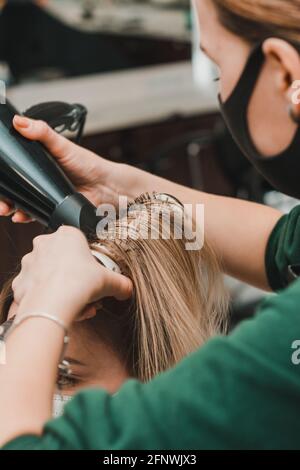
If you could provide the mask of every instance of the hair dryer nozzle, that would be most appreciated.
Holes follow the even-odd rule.
[[[95,237],[97,224],[101,219],[96,214],[96,209],[81,193],[75,193],[65,198],[55,209],[49,221],[49,227],[54,230],[58,229],[62,225],[69,225],[81,230],[88,236]]]

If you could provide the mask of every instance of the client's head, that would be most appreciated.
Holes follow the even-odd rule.
[[[182,208],[173,198],[166,199],[154,194],[141,196],[124,216],[111,224],[103,239],[92,244],[93,249],[107,255],[120,266],[122,272],[133,280],[134,288],[134,296],[129,301],[121,302],[108,298],[97,305],[97,315],[92,318],[75,322],[70,333],[70,343],[66,355],[72,372],[69,378],[59,378],[60,385],[66,394],[70,394],[79,388],[89,386],[99,386],[114,394],[127,378],[133,377],[143,381],[148,381],[157,374],[173,366],[187,355],[197,349],[210,337],[223,332],[226,324],[227,298],[220,269],[216,258],[208,243],[198,250],[187,250],[185,236],[177,237],[182,231]],[[2,292],[0,306],[0,323],[16,313],[16,306],[12,301],[11,280]]]

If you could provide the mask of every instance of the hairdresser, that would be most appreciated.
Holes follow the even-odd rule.
[[[297,347],[300,343],[300,281],[296,279],[300,260],[300,206],[285,216],[272,209],[246,202],[205,194],[185,188],[130,167],[106,161],[58,136],[43,123],[15,117],[14,127],[27,138],[39,140],[47,147],[76,185],[93,203],[116,202],[120,194],[133,197],[145,191],[167,192],[188,203],[204,203],[206,208],[206,236],[212,243],[227,273],[262,288],[279,292],[265,301],[254,318],[244,322],[228,337],[214,339],[175,368],[145,385],[130,380],[114,398],[100,390],[82,391],[66,406],[64,416],[57,420],[50,421],[55,372],[60,357],[64,333],[62,325],[70,326],[86,305],[109,294],[122,298],[130,295],[131,286],[125,278],[111,275],[96,265],[89,252],[84,237],[75,229],[65,228],[37,240],[33,252],[23,260],[23,268],[13,286],[19,307],[18,318],[38,312],[46,312],[56,318],[57,322],[33,317],[21,322],[8,337],[7,346],[10,359],[5,367],[0,368],[0,443],[6,449],[158,449],[300,448],[300,421],[299,417],[300,369]],[[299,199],[300,195],[300,106],[293,98],[293,82],[300,78],[300,0],[195,0],[202,34],[202,48],[220,69],[220,101],[223,114],[230,130],[246,156],[277,189]],[[26,215],[17,211],[12,217],[15,222],[26,222]],[[9,215],[13,208],[2,202],[1,215]],[[23,370],[30,367],[30,378]]]

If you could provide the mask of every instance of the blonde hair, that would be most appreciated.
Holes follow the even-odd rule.
[[[277,37],[293,43],[296,47],[300,48],[300,0],[212,0],[218,12],[221,24],[230,31],[251,43],[261,42],[269,37]]]
[[[178,239],[174,236],[179,225],[178,212],[178,205],[160,201],[156,194],[150,195],[146,194],[134,201],[139,207],[118,220],[110,228],[105,239],[92,243],[92,248],[107,254],[108,249],[112,259],[121,267],[123,273],[132,279],[134,286],[134,297],[128,302],[118,302],[113,299],[104,299],[99,307],[99,314],[94,318],[85,322],[92,333],[109,342],[124,362],[130,374],[142,381],[148,381],[156,375],[174,365],[206,342],[210,337],[224,332],[226,328],[228,297],[223,282],[223,278],[217,259],[209,244],[205,242],[203,248],[195,251],[186,251],[186,238]],[[164,239],[165,234],[164,215],[170,215],[170,239]],[[2,293],[2,308],[11,293],[11,282]],[[147,223],[152,236],[147,238],[140,236]],[[151,217],[144,217],[153,213],[153,208],[160,213],[159,223]],[[132,236],[127,236],[124,240],[124,231],[129,229]]]
[[[112,239],[103,242],[116,262],[122,267],[122,271],[133,280],[135,291],[131,310],[135,321],[134,327],[136,342],[135,356],[132,360],[134,373],[140,380],[147,381],[157,374],[173,366],[187,355],[201,346],[211,337],[225,331],[228,301],[219,264],[213,251],[206,241],[203,248],[195,251],[186,250],[186,238],[176,239],[174,235],[182,222],[175,217],[176,209],[174,205],[158,200],[155,194],[151,196],[147,194],[134,201],[143,207],[131,212],[125,223],[121,218],[114,227]],[[164,239],[166,235],[163,220],[171,213],[170,239]],[[123,240],[122,235],[130,227],[131,234],[136,235]],[[148,229],[152,236],[146,239],[139,236],[144,228],[144,234]],[[156,218],[149,214],[162,214],[158,226]]]

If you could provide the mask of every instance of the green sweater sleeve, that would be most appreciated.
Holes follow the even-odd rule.
[[[297,363],[297,350],[292,350],[296,339],[300,340],[299,306],[300,302],[300,281],[297,281],[279,296],[272,296],[264,301],[258,314],[252,319],[246,321],[229,336],[215,338],[202,348],[184,360],[175,368],[159,376],[146,385],[133,380],[126,383],[117,395],[112,397],[100,390],[90,390],[81,392],[68,404],[62,417],[47,423],[41,436],[22,436],[7,444],[3,449],[97,449],[101,450],[134,449],[158,450],[163,449],[291,449],[300,448],[300,421],[299,416],[300,378],[300,367]]]
[[[289,284],[289,276],[288,269],[290,265],[300,265],[300,206],[296,206],[288,215],[282,217],[277,224],[272,232],[267,246],[265,263],[270,286],[275,292],[284,288]]]

